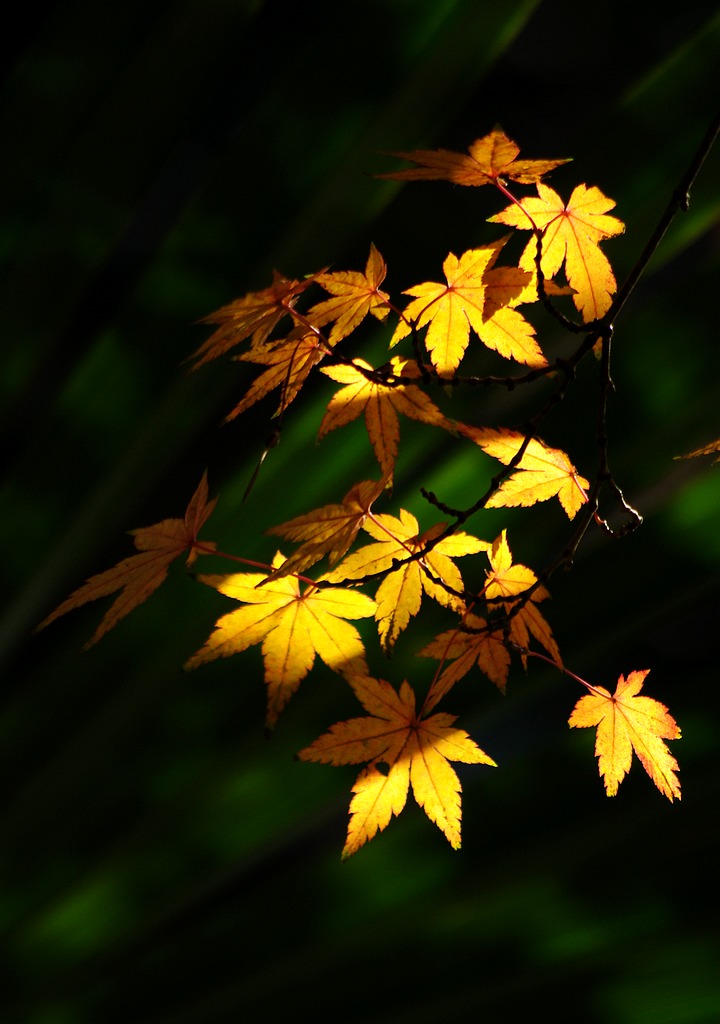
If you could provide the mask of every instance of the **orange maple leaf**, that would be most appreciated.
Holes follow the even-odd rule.
[[[273,416],[277,417],[287,408],[297,395],[314,367],[329,353],[328,346],[319,334],[305,327],[299,327],[274,347],[263,350],[252,350],[234,358],[267,366],[268,368],[255,379],[240,402],[225,418],[226,422],[235,418],[277,388],[281,388],[281,400]]]
[[[316,280],[334,297],[314,305],[307,313],[308,320],[319,328],[334,320],[333,326],[328,337],[329,344],[334,345],[353,331],[369,313],[382,322],[389,313],[389,296],[379,288],[386,275],[386,264],[375,246],[371,243],[370,252],[364,274],[355,271],[324,273],[318,274]]]
[[[526,506],[557,496],[569,519],[573,519],[580,507],[588,500],[586,490],[590,485],[588,480],[579,475],[567,456],[562,450],[551,448],[538,439],[532,438],[527,445],[519,461],[508,478],[504,480],[486,503],[487,508]],[[468,426],[457,422],[456,429],[480,446],[487,453],[507,465],[517,456],[526,438],[521,433],[506,429],[496,429]]]
[[[677,459],[689,459],[711,454],[717,454],[720,450],[720,438],[704,446],[689,453],[674,457]],[[718,463],[720,460],[720,455],[715,459],[713,461],[713,465]]]
[[[468,611],[457,628],[440,634],[418,654],[451,663],[433,680],[425,704],[426,710],[434,707],[447,692],[476,665],[504,693],[510,665],[509,643],[521,649],[521,658],[526,666],[530,635],[544,647],[558,665],[563,664],[550,627],[536,605],[550,596],[544,586],[536,586],[529,599],[522,603],[512,600],[538,583],[535,573],[526,566],[513,563],[505,529],[487,550],[491,567],[482,593],[488,603],[488,612],[501,608],[506,620],[500,626]]]
[[[268,343],[269,336],[280,321],[286,316],[294,317],[294,323],[305,324],[305,318],[294,316],[293,308],[299,295],[313,283],[322,271],[301,280],[288,279],[274,270],[272,285],[265,289],[247,294],[204,318],[201,322],[219,324],[219,328],[199,347],[191,358],[195,360],[194,369],[207,362],[220,356],[241,342],[252,336],[252,349],[259,351]]]
[[[183,519],[168,519],[148,527],[129,531],[139,553],[126,558],[110,569],[91,577],[40,623],[37,629],[42,629],[60,616],[91,601],[107,596],[117,591],[121,592],[103,618],[91,639],[82,648],[87,649],[94,644],[122,618],[148,598],[167,578],[169,566],[178,557],[188,551],[186,566],[192,565],[199,552],[198,533],[213,511],[217,499],[208,502],[207,474],[205,472],[189,504]],[[202,552],[211,553],[215,547],[213,542],[202,542]]]
[[[487,219],[521,229],[530,230],[534,227],[543,232],[541,266],[543,277],[553,278],[564,262],[567,280],[573,291],[573,300],[585,323],[596,320],[609,310],[617,285],[610,263],[599,247],[599,242],[624,232],[624,223],[615,217],[605,215],[617,205],[597,188],[581,184],[575,188],[567,204],[548,186],[538,182],[538,197],[528,197]],[[520,266],[529,270],[534,270],[537,243],[534,237],[528,244],[520,260]]]
[[[345,620],[373,616],[376,603],[367,596],[356,591],[333,588],[321,589],[309,584],[301,593],[299,580],[293,576],[267,581],[268,573],[239,573],[227,575],[200,575],[198,579],[229,597],[244,603],[243,607],[221,617],[204,646],[186,662],[185,668],[191,669],[217,658],[231,656],[261,642],[268,690],[267,728],[271,728],[289,699],[313,666],[316,655],[336,673],[367,672],[363,643],[357,630]],[[279,551],[273,560],[273,570],[282,566],[284,558]]]
[[[464,587],[462,576],[451,558],[487,550],[489,543],[465,533],[456,533],[439,541],[422,557],[407,562],[408,556],[423,550],[428,543],[444,531],[446,524],[440,522],[421,535],[417,518],[401,508],[399,518],[386,514],[374,514],[365,520],[362,528],[376,540],[347,556],[338,566],[324,577],[325,581],[360,580],[370,574],[387,572],[398,559],[406,563],[389,572],[382,581],[375,596],[377,607],[375,614],[381,644],[386,651],[390,650],[413,616],[419,613],[423,592],[443,606],[459,612],[465,610],[461,594]]]
[[[591,693],[578,700],[569,720],[570,727],[597,727],[595,750],[608,797],[616,795],[618,787],[630,768],[633,749],[658,789],[670,800],[681,797],[680,784],[675,773],[680,767],[662,740],[680,738],[682,732],[664,704],[646,696],[638,696],[649,670],[631,672],[627,678],[620,676],[614,695],[602,687],[589,686]]]
[[[491,270],[500,249],[496,242],[463,253],[459,258],[450,252],[443,265],[447,283],[427,282],[407,289],[404,293],[415,297],[407,306],[390,342],[391,347],[410,333],[412,321],[419,330],[427,326],[425,345],[439,375],[451,375],[457,368],[467,348],[471,328],[484,344],[504,356],[534,367],[546,365],[546,361],[534,337],[534,330],[517,310],[499,304],[504,300],[519,295],[529,278],[529,274],[517,268],[504,268],[511,273],[502,275]]]
[[[384,476],[390,479],[397,459],[400,432],[398,414],[453,432],[455,427],[440,411],[422,389],[412,384],[390,384],[377,382],[368,378],[367,372],[373,373],[373,368],[363,359],[355,358],[350,365],[326,366],[320,371],[344,386],[332,398],[319,428],[318,439],[363,415],[370,440]],[[420,371],[415,361],[394,357],[390,360],[390,373],[396,377],[420,379]]]
[[[353,485],[340,504],[331,504],[268,529],[265,533],[301,543],[300,547],[268,579],[292,573],[303,573],[327,553],[330,566],[338,562],[347,551],[370,513],[372,504],[386,486],[386,480],[366,481]]]
[[[491,569],[488,573],[484,593],[490,610],[501,602],[504,613],[508,620],[506,628],[510,642],[520,649],[523,665],[527,668],[527,650],[531,636],[543,646],[557,665],[563,665],[560,653],[549,625],[536,605],[550,596],[546,588],[537,584],[537,577],[529,567],[513,562],[505,529],[493,543],[488,553]],[[521,595],[534,586],[529,599],[521,602],[511,600]]]
[[[417,803],[444,834],[454,849],[460,848],[461,784],[449,761],[496,766],[495,762],[479,748],[466,732],[453,726],[457,716],[441,713],[426,718],[416,713],[414,692],[405,680],[401,685],[399,693],[387,682],[364,676],[353,676],[348,679],[368,715],[332,725],[329,731],[296,755],[302,760],[341,765],[369,762],[356,781],[350,806],[350,819],[343,857],[348,857],[388,825],[393,815],[399,815],[405,805],[410,784]],[[377,763],[388,765],[388,772],[378,770]]]
[[[469,155],[443,149],[433,150],[417,150],[409,152],[394,152],[389,154],[417,164],[415,168],[377,175],[378,178],[398,180],[448,180],[456,184],[468,186],[481,186],[509,179],[525,184],[537,182],[545,175],[568,160],[516,160],[520,149],[501,129],[496,128],[487,135],[474,141],[468,149]]]
[[[442,633],[418,652],[419,656],[434,658],[442,663],[451,662],[434,679],[425,702],[425,710],[431,710],[446,695],[455,683],[466,675],[475,665],[504,693],[510,665],[510,654],[503,632],[492,628],[484,618],[470,613],[464,616],[461,624],[457,627]]]

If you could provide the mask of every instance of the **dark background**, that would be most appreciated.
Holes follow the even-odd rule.
[[[717,148],[616,327],[609,439],[613,471],[646,523],[623,542],[591,533],[571,573],[554,577],[548,614],[569,668],[612,689],[619,673],[651,668],[645,691],[668,704],[681,725],[682,803],[667,803],[637,764],[613,801],[605,798],[588,732],[566,728],[579,687],[548,668],[514,669],[505,699],[477,673],[445,703],[501,767],[463,770],[463,849],[456,854],[415,805],[348,863],[340,863],[353,770],[296,763],[292,756],[339,718],[358,713],[347,688],[321,666],[305,682],[267,742],[259,650],[185,674],[179,667],[202,643],[228,602],[175,570],[161,591],[87,653],[80,652],[104,611],[92,604],[33,636],[33,627],[82,580],[131,553],[125,530],[181,514],[205,467],[220,502],[206,535],[244,557],[268,560],[276,547],[262,529],[339,497],[376,470],[361,425],[313,443],[331,388],[320,379],[287,416],[280,445],[268,457],[249,501],[240,500],[268,433],[272,400],[224,428],[218,424],[251,379],[249,368],[221,360],[190,376],[182,363],[208,334],[199,318],[281,272],[297,277],[328,265],[362,269],[371,239],[388,260],[390,292],[437,277],[444,256],[497,236],[484,220],[499,208],[493,191],[377,181],[371,175],[400,166],[386,151],[439,146],[461,150],[499,122],[528,157],[575,157],[549,180],[565,196],[582,181],[615,198],[627,233],[605,245],[620,280],[628,273],[716,111],[720,21],[714,1],[672,5],[514,0],[367,0],[362,5],[216,0],[112,5],[66,2],[19,6],[4,28],[0,113],[2,390],[0,504],[4,545],[0,631],[0,994],[3,1021],[41,1024],[199,1024],[274,1017],[353,1024],[552,1020],[559,1024],[713,1024],[720,1019],[717,862],[720,468],[673,458],[720,435],[717,314],[720,250]],[[405,422],[395,498],[429,526],[437,516],[418,495],[422,484],[461,504],[487,470],[477,451]],[[554,501],[533,510],[484,514],[470,528],[490,540],[506,523],[516,558],[538,568],[563,542],[569,526]],[[589,365],[542,433],[590,476],[594,462],[594,368]],[[373,650],[370,666],[397,685],[405,674],[421,687],[431,668],[412,653],[448,620],[431,615],[403,638],[390,664]],[[473,422],[514,422],[535,405],[532,396],[482,393],[458,399]],[[551,327],[542,342],[553,353],[564,343]],[[375,331],[367,351],[381,352],[387,337]]]

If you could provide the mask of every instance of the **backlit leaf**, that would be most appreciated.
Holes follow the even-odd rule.
[[[564,451],[547,446],[541,441],[533,437],[528,443],[519,462],[486,503],[487,508],[526,506],[557,496],[569,519],[573,519],[580,507],[588,500],[586,490],[590,486],[588,480],[579,475]],[[498,430],[457,424],[457,430],[475,442],[487,453],[507,465],[517,456],[526,439],[524,435],[514,431],[503,429]]]
[[[385,480],[376,482],[368,481],[353,485],[340,504],[331,504],[268,529],[266,533],[300,543],[301,547],[294,552],[270,578],[291,573],[302,573],[327,554],[330,566],[334,565],[347,551],[369,515],[372,503],[379,495],[385,486]]]
[[[318,439],[363,415],[370,440],[383,473],[388,479],[392,475],[397,458],[400,432],[398,414],[453,432],[455,427],[440,411],[422,389],[413,384],[391,385],[370,380],[363,370],[372,372],[373,368],[364,360],[356,358],[351,365],[326,366],[321,371],[332,379],[344,385],[330,401],[318,431]],[[399,377],[420,379],[420,372],[415,361],[394,357],[390,362],[390,371]]]
[[[386,264],[378,251],[372,243],[364,275],[355,271],[320,273],[315,280],[334,297],[314,305],[308,312],[308,318],[316,327],[322,327],[328,323],[334,322],[328,337],[329,344],[333,345],[354,331],[369,313],[382,322],[389,313],[388,295],[380,290],[380,285],[386,276]]]
[[[387,652],[392,648],[400,634],[420,609],[423,592],[442,605],[458,612],[464,611],[462,576],[451,558],[487,550],[488,543],[465,533],[457,533],[438,542],[423,557],[408,561],[408,557],[423,550],[427,544],[444,530],[445,523],[438,524],[421,534],[416,517],[401,509],[399,518],[385,514],[376,514],[366,520],[362,528],[377,540],[347,556],[338,566],[323,578],[328,581],[359,580],[370,574],[387,572],[375,595],[377,606],[375,614],[382,646]],[[388,572],[396,561],[405,561],[399,568]]]
[[[328,345],[314,332],[302,327],[292,332],[287,338],[273,348],[261,351],[252,351],[235,358],[265,365],[269,367],[255,379],[240,402],[226,417],[226,421],[232,420],[277,388],[281,388],[281,399],[274,416],[280,415],[296,397],[311,371],[328,353]]]
[[[242,607],[221,617],[203,648],[189,659],[185,667],[191,669],[215,659],[239,653],[256,644],[262,644],[268,699],[266,725],[271,729],[285,705],[313,666],[317,654],[329,668],[340,674],[367,672],[364,647],[358,632],[347,620],[371,616],[375,610],[375,601],[360,592],[333,588],[321,589],[309,584],[302,591],[297,577],[289,576],[267,582],[268,573],[238,573],[229,575],[200,575],[199,579],[228,597],[243,603]],[[273,561],[273,568],[279,568],[285,559],[279,552]]]
[[[467,155],[442,149],[434,150],[417,150],[409,152],[396,152],[389,154],[417,164],[415,168],[377,175],[380,178],[399,180],[447,180],[459,185],[472,186],[495,184],[498,180],[509,179],[525,184],[538,182],[544,175],[569,160],[565,159],[547,160],[518,160],[519,147],[498,128],[472,143]]]
[[[241,342],[252,337],[252,350],[259,351],[266,345],[273,330],[285,316],[293,317],[293,308],[300,294],[313,283],[317,275],[312,275],[301,280],[288,279],[274,270],[272,286],[260,291],[249,293],[204,318],[203,323],[220,324],[219,328],[199,347],[192,357],[195,361],[194,368],[220,356]],[[302,324],[301,320],[293,322]]]
[[[574,291],[572,298],[585,323],[600,318],[608,309],[616,289],[616,281],[609,262],[599,246],[599,242],[624,232],[624,222],[606,213],[616,205],[596,187],[589,188],[583,184],[577,186],[566,205],[555,191],[542,183],[537,183],[538,197],[526,197],[489,219],[523,230],[532,230],[533,225],[543,232],[541,266],[544,278],[553,278],[564,262],[566,278]],[[520,261],[520,267],[531,270],[535,267],[536,239],[532,237]]]
[[[198,555],[198,533],[213,511],[217,499],[208,502],[207,474],[205,472],[189,504],[183,519],[166,519],[152,526],[129,531],[139,553],[126,558],[110,569],[91,577],[41,622],[37,629],[42,629],[62,615],[89,602],[121,591],[103,618],[91,639],[83,647],[89,648],[131,611],[146,600],[167,578],[169,566],[177,558],[187,552],[186,565],[191,566]],[[211,542],[203,542],[202,550],[207,553],[213,552],[215,545]]]
[[[546,365],[546,361],[535,339],[534,329],[517,310],[509,307],[508,302],[519,296],[530,277],[529,273],[518,268],[497,268],[493,266],[504,240],[464,252],[459,258],[450,252],[443,265],[447,284],[428,282],[409,288],[404,292],[415,297],[408,305],[391,341],[391,347],[411,332],[410,323],[414,323],[417,329],[427,328],[425,344],[437,374],[448,376],[455,372],[467,348],[471,328],[485,345],[501,355],[534,367]]]
[[[355,675],[348,680],[369,715],[333,725],[328,732],[298,754],[299,759],[338,765],[368,762],[353,786],[349,826],[343,857],[350,856],[387,826],[393,816],[399,815],[405,805],[410,785],[416,800],[428,816],[442,831],[454,849],[460,848],[461,784],[449,761],[493,765],[494,761],[478,747],[465,731],[454,727],[455,716],[441,713],[426,718],[417,714],[414,691],[405,680],[398,694],[386,681]],[[387,773],[377,769],[377,763],[388,765]]]
[[[602,687],[591,687],[592,693],[579,699],[569,719],[570,727],[597,727],[595,751],[608,796],[616,795],[618,787],[630,768],[633,750],[657,787],[670,801],[681,798],[680,782],[675,774],[679,766],[662,740],[680,738],[681,732],[677,724],[663,704],[646,696],[637,696],[649,671],[630,672],[627,679],[620,675],[614,695]]]
[[[519,648],[522,661],[525,666],[531,636],[541,644],[558,665],[563,664],[550,627],[536,605],[550,596],[544,586],[537,586],[537,575],[526,566],[514,563],[504,530],[487,550],[490,566],[483,591],[489,614],[500,612],[499,620],[489,621],[471,612],[464,614],[458,626],[439,635],[418,653],[422,656],[435,658],[441,662],[440,670],[431,685],[425,704],[426,711],[432,709],[447,692],[476,665],[504,693],[510,665],[510,645]],[[521,602],[514,600],[532,587],[534,588],[528,599]],[[443,669],[444,662],[451,662]]]

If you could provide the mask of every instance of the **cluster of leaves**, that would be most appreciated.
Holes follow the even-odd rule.
[[[289,555],[278,550],[268,565],[249,563],[256,570],[196,577],[237,604],[217,622],[205,644],[187,663],[187,669],[261,645],[267,694],[266,727],[271,728],[318,658],[348,683],[367,715],[336,724],[298,755],[302,760],[363,765],[354,786],[344,855],[352,854],[404,808],[410,784],[418,803],[456,849],[460,844],[460,781],[450,762],[496,764],[438,705],[461,679],[478,671],[504,692],[513,658],[541,657],[588,688],[569,717],[571,727],[597,727],[596,752],[608,795],[615,794],[635,752],[659,789],[671,800],[680,796],[676,764],[663,741],[681,735],[666,707],[639,693],[646,671],[621,676],[614,694],[567,672],[543,609],[550,574],[570,560],[590,525],[621,534],[641,521],[609,473],[601,429],[599,466],[592,481],[579,473],[567,452],[547,445],[538,434],[545,415],[565,394],[580,360],[594,351],[601,365],[599,403],[601,427],[609,381],[609,348],[617,283],[601,244],[623,231],[623,223],[609,213],[615,204],[597,188],[578,184],[566,202],[542,180],[566,160],[519,160],[519,147],[497,128],[461,154],[442,150],[395,154],[416,166],[383,176],[399,180],[447,180],[463,186],[494,186],[509,204],[489,220],[511,232],[443,261],[443,279],[407,287],[404,308],[383,289],[387,265],[373,244],[363,271],[320,271],[299,280],[276,273],[270,286],[234,301],[207,318],[216,328],[194,355],[194,368],[226,355],[261,369],[226,419],[233,419],[274,392],[276,427],[316,370],[338,385],[318,426],[318,439],[362,417],[378,468],[377,479],[356,482],[342,499],[275,526],[266,532],[295,547]],[[407,509],[375,510],[390,503],[399,454],[401,415],[475,445],[498,465],[488,489],[464,509],[454,509],[424,490],[435,523],[423,528]],[[223,553],[198,535],[213,510],[204,476],[183,517],[133,532],[138,553],[85,583],[47,617],[40,626],[91,600],[120,592],[90,641],[91,645],[162,583],[174,558]],[[574,527],[566,551],[540,574],[514,560],[506,531],[485,540],[463,529],[483,509],[532,505],[555,498]],[[450,623],[417,653],[439,663],[422,701],[406,679],[396,688],[371,673],[365,644],[353,620],[374,618],[381,649],[389,655],[426,598],[444,608]],[[546,379],[553,392],[521,430],[448,418],[434,399],[445,390],[482,383],[511,387]],[[579,340],[571,356],[551,361],[521,307],[541,304]],[[368,316],[383,324],[391,351],[403,343],[406,350],[375,367],[347,345]],[[501,377],[462,376],[465,354],[482,352],[482,346],[521,368]],[[598,515],[598,497],[603,486],[610,488],[629,518],[624,530],[614,531]],[[483,568],[482,585],[467,585],[455,559],[479,556]],[[517,231],[530,233],[516,266],[500,263],[508,239]],[[555,303],[571,302],[578,320],[568,318]],[[509,183],[535,189],[535,195],[516,196]],[[318,288],[326,296],[310,301]]]

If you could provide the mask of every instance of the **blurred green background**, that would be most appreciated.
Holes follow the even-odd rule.
[[[604,797],[588,730],[569,731],[566,722],[580,688],[548,669],[514,670],[505,699],[477,673],[445,702],[501,767],[463,770],[463,849],[457,853],[414,805],[352,860],[340,863],[353,770],[297,763],[292,755],[357,706],[345,686],[321,666],[303,685],[268,742],[263,735],[264,697],[259,650],[185,674],[180,668],[229,605],[176,569],[160,592],[89,651],[81,652],[104,610],[92,604],[33,636],[33,627],[79,583],[132,551],[125,530],[181,514],[205,467],[220,503],[206,534],[229,551],[267,561],[276,547],[262,529],[342,496],[352,483],[376,473],[360,424],[314,444],[332,383],[319,379],[291,412],[246,504],[241,497],[270,430],[271,399],[226,427],[219,424],[254,374],[247,365],[218,361],[191,375],[182,364],[208,334],[196,321],[239,295],[268,283],[274,267],[294,277],[328,266],[362,269],[372,240],[388,260],[390,292],[437,277],[444,256],[498,236],[484,219],[499,209],[494,194],[437,183],[398,184],[371,177],[400,165],[386,151],[438,146],[461,150],[499,122],[528,157],[575,157],[549,181],[566,196],[578,181],[597,185],[615,200],[627,233],[605,246],[620,279],[628,272],[713,117],[719,94],[720,20],[716,3],[691,0],[658,13],[657,4],[552,0],[366,0],[362,5],[241,0],[98,4],[64,0],[18,6],[1,42],[1,230],[3,607],[0,622],[0,1004],[7,1024],[197,1024],[269,1018],[366,1024],[513,1022],[547,1016],[558,1024],[715,1024],[720,1018],[720,946],[716,919],[719,795],[717,641],[720,630],[720,468],[673,458],[720,435],[717,314],[720,256],[720,153],[716,148],[618,324],[609,425],[612,469],[646,523],[623,542],[591,533],[571,573],[554,576],[547,611],[569,668],[611,688],[620,673],[650,667],[646,692],[670,705],[685,734],[673,748],[682,765],[683,801],[667,803],[637,764],[613,801]],[[418,494],[423,484],[451,503],[475,499],[488,470],[478,451],[405,421],[395,498],[429,526],[437,517]],[[567,538],[568,523],[555,502],[527,511],[486,513],[469,527],[489,540],[507,523],[515,558],[539,569]],[[593,473],[595,370],[589,364],[542,432]],[[396,683],[408,674],[421,688],[433,666],[412,655],[448,619],[430,614],[400,642],[390,663],[372,650],[372,670]],[[484,392],[458,398],[455,409],[475,422],[518,422],[543,396]],[[549,325],[542,342],[554,354],[567,342]],[[366,353],[382,354],[388,334],[369,337]]]

